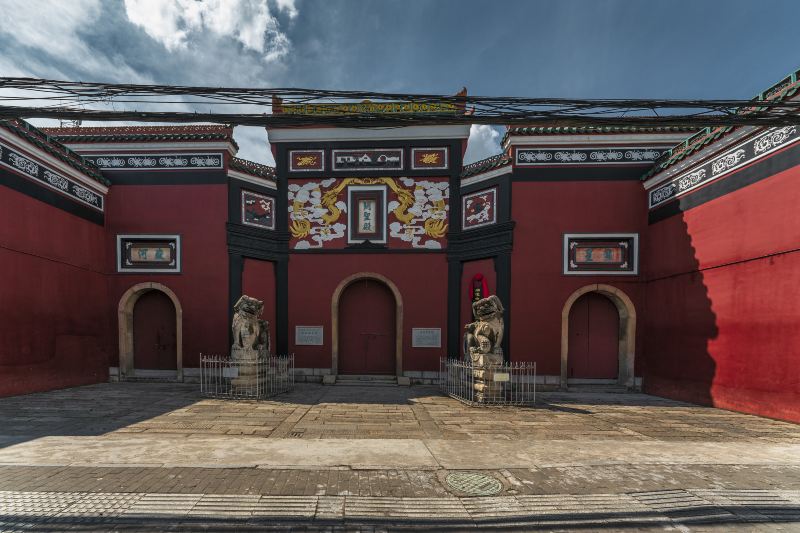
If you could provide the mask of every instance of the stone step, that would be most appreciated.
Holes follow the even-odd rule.
[[[352,380],[361,381],[379,381],[396,380],[396,376],[392,375],[364,374],[366,375],[341,375],[337,375],[337,381],[354,381]]]
[[[585,384],[569,384],[566,392],[582,392],[615,393],[626,393],[630,391],[626,387],[618,385]]]
[[[340,386],[397,386],[398,382],[396,376],[378,375],[337,375],[335,385]]]
[[[168,378],[170,377],[148,376],[128,376],[123,379],[123,381],[128,382],[151,383],[166,383],[177,382],[177,379],[174,377]]]

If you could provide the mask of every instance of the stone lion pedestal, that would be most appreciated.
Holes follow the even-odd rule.
[[[231,347],[231,362],[238,370],[238,376],[231,379],[234,394],[256,394],[264,390],[266,377],[266,373],[270,351],[270,342],[268,322],[260,318],[263,311],[263,301],[244,295],[234,305],[234,315],[232,323],[233,343]]]
[[[493,295],[474,302],[472,306],[476,320],[465,326],[466,333],[464,338],[465,354],[469,357],[473,367],[473,372],[475,401],[481,403],[502,400],[503,391],[503,381],[496,380],[496,371],[502,366],[504,361],[501,345],[504,329],[503,313],[504,309],[497,295]]]

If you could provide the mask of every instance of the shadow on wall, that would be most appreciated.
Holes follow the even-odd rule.
[[[644,265],[646,270],[644,328],[644,361],[643,376],[644,392],[665,397],[706,405],[713,405],[711,389],[716,373],[716,364],[709,351],[709,343],[718,337],[719,332],[708,291],[684,216],[677,215],[652,224],[649,228]]]

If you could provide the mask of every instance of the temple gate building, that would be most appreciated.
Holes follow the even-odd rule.
[[[330,127],[268,128],[275,168],[237,158],[231,127],[210,125],[36,128],[21,120],[0,121],[0,261],[4,273],[0,286],[4,323],[0,331],[0,395],[11,395],[111,380],[153,379],[183,381],[197,379],[200,353],[228,353],[232,306],[243,293],[264,301],[275,353],[295,353],[298,378],[312,382],[339,375],[382,375],[413,383],[433,383],[442,357],[461,357],[463,325],[471,320],[471,299],[496,293],[505,306],[504,356],[510,361],[537,361],[540,386],[556,388],[587,384],[633,390],[800,422],[800,312],[796,303],[800,277],[800,132],[797,127],[646,128],[626,127],[507,127],[501,154],[465,166],[462,161],[469,133],[468,125],[417,125],[387,129]],[[795,72],[757,98],[793,98],[800,84]],[[316,111],[277,104],[275,113]]]

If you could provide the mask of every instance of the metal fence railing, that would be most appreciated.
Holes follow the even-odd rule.
[[[497,365],[476,365],[471,362],[450,358],[441,358],[440,363],[439,384],[442,392],[469,405],[531,405],[535,403],[536,385],[536,362],[526,362],[505,363]]]
[[[287,392],[294,388],[294,355],[274,356],[249,359],[234,359],[217,355],[200,355],[200,373],[201,393],[208,396],[223,398],[259,399],[270,397],[280,393]]]

